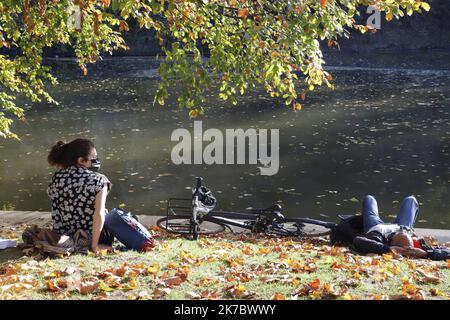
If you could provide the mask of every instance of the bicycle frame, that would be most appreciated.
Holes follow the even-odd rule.
[[[196,238],[198,232],[202,221],[207,221],[224,225],[231,230],[231,226],[250,230],[253,232],[262,232],[268,225],[276,226],[278,222],[282,223],[286,220],[280,211],[270,211],[273,209],[259,209],[258,212],[248,213],[229,211],[208,211],[199,205],[199,198],[198,193],[201,186],[202,178],[197,178],[196,188],[192,189],[192,198],[169,198],[167,203],[166,218],[170,216],[177,216],[179,212],[190,216],[190,232]],[[335,227],[336,223],[306,218],[288,218],[290,222],[298,223],[299,228],[306,223],[318,225],[330,229]],[[275,213],[273,216],[267,213]]]
[[[256,220],[258,216],[257,214],[228,211],[211,211],[204,216],[203,219],[213,222],[224,223],[222,224],[231,225],[237,227],[249,229],[249,225],[248,221]],[[169,198],[168,203],[166,210],[166,217],[173,216],[177,215],[173,209],[174,209],[181,213],[185,213],[191,215],[193,220],[195,221],[199,215],[197,210],[195,210],[195,206],[198,201],[198,198],[189,199],[187,198]],[[184,205],[177,204],[176,202],[184,202]],[[244,221],[236,221],[238,220],[246,220]],[[170,214],[172,210],[173,214]]]

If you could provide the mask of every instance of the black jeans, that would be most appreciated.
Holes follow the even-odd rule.
[[[114,236],[110,233],[112,232],[108,231],[105,227],[103,227],[99,239],[99,244],[105,245],[112,246],[112,245],[114,241]]]

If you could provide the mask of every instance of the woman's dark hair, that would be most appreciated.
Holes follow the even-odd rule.
[[[79,138],[72,141],[68,143],[64,143],[63,141],[58,141],[51,149],[47,158],[48,162],[51,166],[59,166],[63,168],[66,168],[73,165],[76,165],[79,157],[87,159],[91,151],[94,147],[93,142],[87,139],[83,139]]]

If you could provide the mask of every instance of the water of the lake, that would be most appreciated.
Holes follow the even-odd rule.
[[[45,191],[53,170],[46,163],[47,151],[58,138],[68,141],[77,137],[93,138],[103,165],[101,171],[114,183],[107,205],[109,209],[124,203],[128,209],[138,214],[158,215],[164,213],[165,199],[171,196],[189,197],[195,176],[201,176],[218,198],[220,209],[229,210],[263,207],[279,202],[283,205],[287,216],[314,217],[335,220],[338,213],[359,213],[362,196],[370,194],[377,198],[382,217],[388,221],[393,219],[403,197],[413,194],[418,198],[421,206],[417,227],[450,228],[450,152],[449,148],[450,134],[450,72],[349,70],[334,70],[335,91],[321,90],[308,95],[301,112],[294,112],[275,99],[267,98],[263,92],[254,92],[241,99],[237,108],[213,99],[203,119],[203,129],[217,128],[223,131],[227,128],[280,129],[280,170],[275,176],[261,176],[256,165],[174,165],[170,159],[171,148],[177,143],[169,141],[173,129],[184,127],[192,131],[193,121],[188,118],[187,111],[175,108],[173,101],[164,107],[151,106],[157,82],[143,77],[120,77],[96,80],[66,79],[50,91],[60,103],[59,107],[38,104],[27,112],[27,121],[19,123],[13,128],[20,134],[22,142],[0,140],[0,208],[14,208],[18,210],[49,210],[50,204]]]

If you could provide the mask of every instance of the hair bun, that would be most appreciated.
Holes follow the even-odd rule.
[[[57,142],[55,146],[59,148],[64,147],[62,146],[68,145],[66,143],[60,140],[60,141]]]

